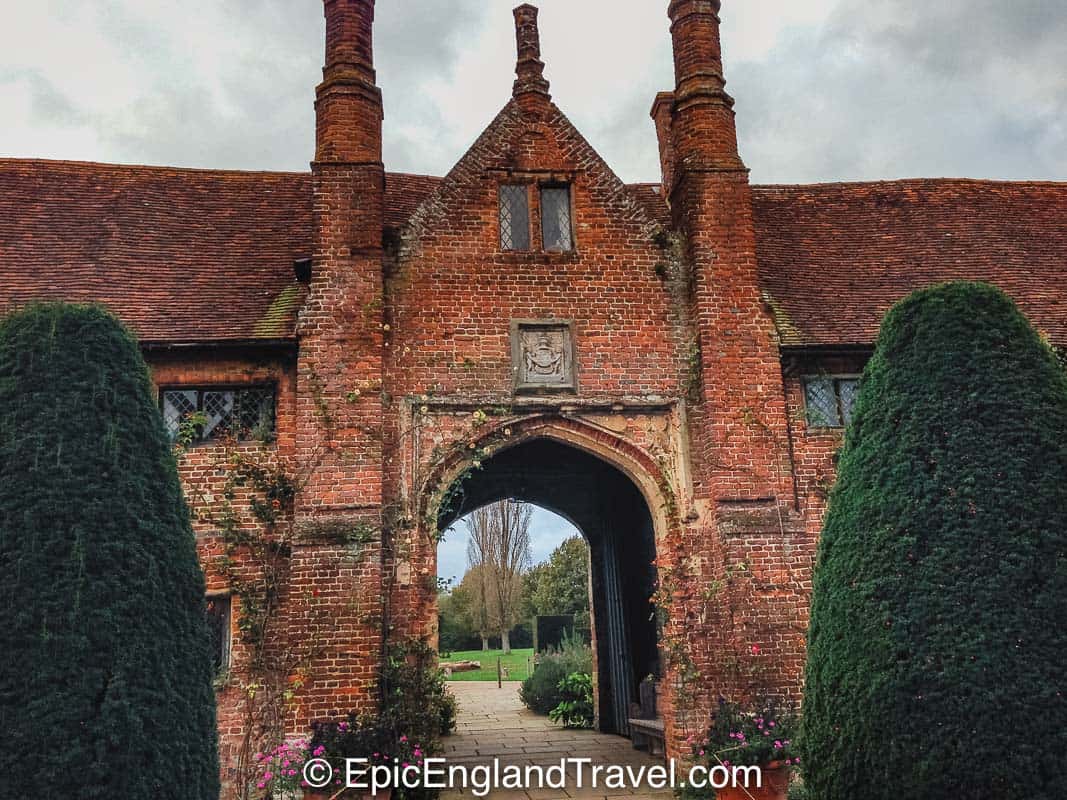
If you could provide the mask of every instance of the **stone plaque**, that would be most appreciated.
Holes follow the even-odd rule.
[[[516,389],[520,391],[568,390],[573,392],[577,387],[576,378],[575,349],[572,323],[558,320],[540,321],[529,320],[512,322],[512,345],[513,367]]]

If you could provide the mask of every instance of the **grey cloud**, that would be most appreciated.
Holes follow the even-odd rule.
[[[948,175],[1003,178],[1067,179],[1067,19],[1059,0],[841,0],[823,25],[788,29],[760,61],[732,62],[730,36],[725,39],[729,88],[736,98],[742,153],[758,182],[796,182]],[[141,84],[122,108],[108,115],[58,88],[44,64],[10,64],[0,83],[29,87],[32,116],[44,126],[93,129],[104,147],[100,159],[230,168],[306,170],[313,154],[314,88],[321,76],[323,21],[318,0],[192,1],[182,4],[102,0],[92,6],[94,22]],[[444,173],[467,145],[429,91],[432,84],[450,86],[448,102],[463,103],[469,87],[453,84],[461,54],[478,43],[488,24],[500,25],[500,7],[489,0],[408,0],[378,4],[375,56],[386,105],[385,157],[390,169]],[[669,35],[664,27],[646,32],[659,72],[642,68],[610,103],[584,103],[598,91],[572,76],[552,74],[561,67],[548,60],[560,105],[624,180],[655,180],[658,176],[656,145],[648,113],[653,95],[670,84]],[[85,0],[51,0],[57,17],[86,9]],[[202,67],[205,52],[216,53],[230,51],[217,69]],[[611,45],[592,43],[588,58],[604,58]],[[512,63],[492,67],[510,72]],[[25,153],[55,157],[65,153]]]
[[[77,106],[74,101],[37,70],[30,69],[10,70],[0,70],[0,92],[5,85],[23,83],[28,87],[30,96],[30,112],[34,121],[42,124],[57,125],[79,125],[87,121],[88,117],[85,111]]]
[[[918,0],[844,0],[821,30],[796,30],[761,63],[741,63],[728,70],[732,91],[738,99],[739,125],[743,154],[758,182],[800,182],[944,175],[1012,179],[1067,179],[1067,71],[1067,17],[1053,0],[1021,0],[1008,4],[991,0],[938,0],[937,4]]]
[[[307,170],[314,148],[314,87],[321,78],[324,26],[319,3],[301,3],[296,10],[289,0],[248,3],[231,0],[212,12],[219,15],[218,36],[233,38],[234,56],[226,61],[224,73],[214,77],[220,90],[213,92],[189,76],[197,59],[196,43],[166,34],[173,27],[166,14],[195,14],[207,8],[195,3],[147,18],[144,11],[120,1],[102,5],[99,20],[101,31],[123,49],[128,60],[144,64],[150,80],[120,117],[101,121],[102,136],[130,161],[248,169]],[[485,6],[476,0],[452,0],[423,6],[416,15],[397,4],[379,4],[376,23],[376,64],[386,103],[388,127],[398,123],[432,130],[443,126],[436,109],[420,90],[420,82],[431,76],[448,77],[466,32],[476,28]],[[394,169],[425,169],[427,153],[408,141],[402,131],[388,131],[385,160]]]

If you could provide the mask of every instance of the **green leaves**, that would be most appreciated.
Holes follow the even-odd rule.
[[[1018,796],[1052,799],[1067,796],[1067,769],[1056,755],[1067,721],[1065,648],[1067,604],[1067,377],[1050,350],[1006,295],[987,285],[957,282],[920,291],[898,304],[886,316],[875,352],[863,376],[822,535],[814,578],[802,736],[806,783],[813,796],[828,800],[961,796],[981,800]]]
[[[559,682],[557,688],[561,699],[557,706],[547,713],[552,722],[563,724],[567,728],[591,728],[594,720],[593,689],[592,675],[585,673],[572,673]]]
[[[0,631],[0,721],[7,743],[0,753],[0,797],[156,798],[160,800],[214,800],[219,790],[212,655],[204,608],[204,583],[169,441],[137,343],[115,318],[99,307],[43,303],[0,319],[0,605],[5,612]]]

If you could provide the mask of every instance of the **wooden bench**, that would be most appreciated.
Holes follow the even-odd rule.
[[[639,686],[639,703],[631,706],[632,717],[628,721],[632,744],[635,749],[646,749],[650,755],[665,756],[665,727],[663,719],[658,714],[656,699],[657,683],[650,675]]]

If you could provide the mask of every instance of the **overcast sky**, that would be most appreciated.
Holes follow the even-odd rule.
[[[736,99],[742,155],[759,183],[951,176],[1015,179],[1067,179],[1067,0],[723,0],[723,31],[728,87]],[[203,167],[305,171],[314,152],[314,87],[321,76],[324,25],[320,0],[0,0],[0,156],[39,157]],[[510,96],[515,57],[511,0],[377,0],[376,60],[385,100],[385,160],[390,170],[444,174]],[[673,87],[667,0],[540,0],[543,55],[557,102],[625,181],[658,180],[657,147],[648,114],[655,92]],[[539,511],[534,527],[536,561],[575,531],[561,518]],[[461,527],[441,548],[441,575],[460,575],[465,568],[465,530]]]
[[[801,182],[917,176],[964,176],[1013,179],[1067,179],[1067,9],[1063,0],[723,0],[724,42],[729,89],[736,98],[742,154],[758,182]],[[323,24],[320,0],[0,0],[0,155],[251,169],[306,170],[313,151],[313,89],[321,74]],[[378,0],[377,65],[386,105],[385,156],[389,169],[442,174],[457,160],[510,94],[515,59],[510,0]],[[648,112],[655,92],[673,85],[666,0],[540,0],[543,50],[555,100],[626,181],[658,179],[656,147]]]
[[[545,561],[552,552],[564,539],[581,534],[569,521],[545,509],[534,506],[530,529],[533,564]],[[460,520],[452,528],[445,532],[444,538],[438,547],[438,576],[447,579],[451,578],[456,585],[467,570],[467,545],[470,538],[469,531],[464,520]]]

